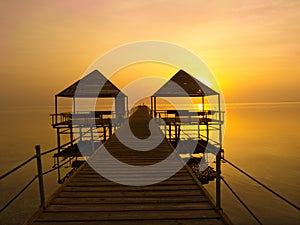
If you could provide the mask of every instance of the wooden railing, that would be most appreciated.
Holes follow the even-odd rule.
[[[172,119],[176,122],[186,123],[199,122],[204,122],[213,121],[223,123],[224,119],[224,111],[217,111],[213,110],[199,111],[179,110],[156,110],[155,113],[157,118],[160,118],[165,120]]]
[[[54,166],[49,169],[45,171],[43,171],[42,161],[42,157],[54,152],[58,150],[58,148],[55,148],[47,150],[41,153],[41,149],[39,145],[35,146],[35,155],[32,156],[12,169],[1,175],[0,178],[1,181],[10,176],[15,175],[13,174],[26,166],[31,162],[36,159],[37,169],[37,174],[30,179],[3,207],[0,208],[0,213],[10,206],[21,194],[29,188],[34,181],[38,180],[39,187],[40,203],[40,207],[45,207],[45,196],[44,181],[43,177],[48,174],[55,171],[60,169],[63,165],[64,166],[74,158],[65,159],[61,161],[63,163],[55,163]],[[73,172],[74,168],[72,168],[66,175],[65,177],[69,177],[69,175]],[[70,144],[70,142],[69,142],[59,147],[63,147],[66,146]],[[62,180],[57,183],[62,183],[61,181],[66,179],[63,178]]]

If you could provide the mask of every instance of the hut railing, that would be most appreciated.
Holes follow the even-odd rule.
[[[115,111],[76,111],[76,113],[67,112],[63,112],[55,114],[50,114],[51,118],[51,122],[52,126],[62,123],[68,122],[73,120],[75,119],[79,120],[83,120],[88,119],[88,120],[95,119],[108,119],[115,120],[117,116]]]
[[[225,112],[223,111],[210,110],[200,111],[179,110],[156,110],[156,117],[159,118],[164,119],[167,123],[168,121],[173,122],[178,122],[190,124],[192,123],[205,122],[210,122],[223,123],[224,119]]]

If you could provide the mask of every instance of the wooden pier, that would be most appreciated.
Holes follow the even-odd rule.
[[[208,194],[187,166],[183,166],[178,172],[168,179],[156,184],[145,186],[129,186],[118,184],[103,177],[96,172],[86,163],[81,166],[76,172],[52,197],[46,207],[35,214],[26,224],[43,225],[77,225],[114,224],[129,225],[141,224],[145,225],[149,224],[186,224],[190,225],[197,224],[229,224],[226,218],[220,211],[216,211]],[[120,143],[115,134],[104,144],[104,145],[109,152],[119,160],[132,165],[148,165],[156,163],[164,159],[171,154],[174,150],[166,139],[158,146],[152,150],[143,152],[132,150]],[[147,107],[139,107],[130,118],[130,124],[132,131],[138,138],[143,139],[150,135],[148,125],[151,118]],[[107,168],[111,174],[123,176],[121,175],[128,171],[123,171],[111,165],[108,160]],[[132,175],[132,179],[149,179],[149,177],[140,177]],[[167,170],[173,168],[164,168]]]

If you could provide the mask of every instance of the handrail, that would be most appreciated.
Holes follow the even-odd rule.
[[[51,149],[41,153],[41,156],[45,155],[52,152],[59,149],[58,148],[58,147]],[[63,147],[71,143],[72,142],[69,142],[65,144],[60,146],[61,147]]]
[[[44,175],[45,175],[63,166],[72,160],[74,157],[71,157],[71,158],[62,164],[58,165],[60,166],[56,166],[53,168],[49,169],[49,170],[42,173]]]
[[[105,111],[77,111],[76,113],[68,112],[54,113],[50,114],[51,118],[51,122],[52,126],[54,126],[64,122],[71,121],[75,118],[72,117],[76,116],[75,117],[80,115],[80,118],[83,119],[94,119],[98,118],[95,114],[95,113],[100,112],[107,112]],[[114,111],[109,111],[112,112],[108,115],[111,115],[112,119],[116,114],[116,112]]]
[[[44,207],[45,203],[44,198],[43,176],[63,166],[72,160],[73,158],[67,161],[60,165],[55,166],[55,167],[44,172],[42,171],[41,156],[43,156],[52,152],[59,149],[58,148],[58,147],[48,150],[42,153],[40,153],[40,146],[35,146],[36,152],[36,154],[31,157],[18,165],[16,167],[1,175],[0,180],[1,180],[8,176],[13,174],[16,171],[25,166],[34,159],[37,159],[37,166],[38,174],[33,177],[24,187],[7,202],[0,210],[0,212],[4,211],[7,207],[11,205],[25,190],[38,178],[39,182],[40,194],[41,207]],[[73,141],[66,143],[59,147],[63,147],[70,144],[71,143],[77,140],[73,140]]]
[[[35,158],[37,157],[35,155],[31,157],[25,161],[9,171],[2,175],[1,174],[0,180],[2,180],[2,179],[16,171],[30,162]]]
[[[0,209],[0,214],[3,211],[16,199],[32,184],[38,177],[39,176],[35,175],[20,191],[12,198]]]
[[[251,215],[258,223],[258,224],[262,225],[262,223],[261,222],[249,208],[236,193],[230,186],[226,181],[224,178],[225,177],[220,176],[222,177],[220,177],[223,182],[224,182],[227,187],[238,200],[243,206]]]
[[[41,153],[41,156],[45,155],[52,152],[59,149],[57,148],[59,147],[56,147],[54,148]],[[73,139],[73,140],[66,143],[62,145],[60,145],[60,148],[62,148],[78,140],[80,138],[77,138]]]
[[[229,161],[224,158],[224,154],[222,155],[221,153],[221,159],[225,162],[226,162],[230,165],[249,178],[253,181],[255,182],[271,193],[276,196],[289,205],[299,211],[300,211],[300,207],[295,204],[273,190],[266,185],[256,179],[238,167]],[[258,224],[262,224],[261,222],[249,208],[242,200],[237,194],[230,186],[224,178],[220,176],[220,179],[223,180],[224,183],[227,187],[238,200],[243,206],[251,215],[256,221]],[[188,137],[191,137],[190,134],[182,129],[181,132]],[[220,145],[221,144],[209,138],[208,140],[213,142],[218,145]],[[165,127],[166,132],[167,134],[168,128]],[[164,111],[159,111],[159,113],[162,113]],[[200,135],[203,137],[206,137],[202,135]],[[171,136],[172,138],[172,133]]]
[[[182,129],[181,132],[189,138],[192,138],[191,135],[190,135],[185,131]],[[217,145],[220,145],[220,143],[210,138],[207,139]],[[199,135],[202,137],[207,138],[205,135]],[[202,147],[206,147],[204,145],[200,144]]]
[[[300,207],[299,207],[295,204],[290,201],[273,190],[265,185],[261,182],[256,179],[241,169],[229,161],[223,158],[222,158],[223,160],[236,169],[240,172],[245,175],[252,180],[270,192],[281,199],[282,200],[291,206],[299,211],[300,211]]]

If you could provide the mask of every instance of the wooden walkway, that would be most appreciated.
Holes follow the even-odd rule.
[[[158,183],[146,186],[129,186],[116,183],[101,176],[91,168],[88,164],[84,164],[67,182],[61,189],[56,192],[45,209],[36,213],[27,224],[42,225],[92,225],[101,224],[106,225],[110,224],[131,225],[169,224],[171,225],[180,224],[195,225],[193,224],[219,225],[226,224],[224,219],[219,213],[215,211],[205,191],[201,185],[191,173],[186,165],[174,175],[168,179]],[[132,150],[120,143],[114,134],[105,144],[106,149],[113,155],[121,161],[134,165],[150,165],[158,162],[169,156],[173,150],[169,143],[165,140],[153,150],[141,152]],[[130,117],[130,124],[134,134],[140,138],[146,138],[150,133],[147,127],[150,117],[147,108],[141,107]],[[109,174],[122,177],[128,171],[123,171],[111,165],[108,160],[106,167]],[[146,180],[152,178],[132,174],[132,177],[127,179],[141,179]],[[167,171],[173,168],[165,168],[166,172]],[[156,171],[152,171],[154,176]]]

